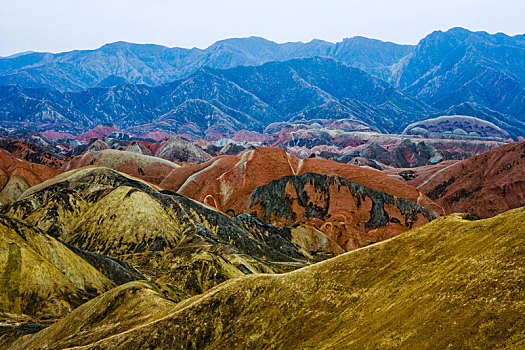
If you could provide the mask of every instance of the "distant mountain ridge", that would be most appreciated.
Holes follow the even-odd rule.
[[[462,28],[454,28],[446,32],[436,31],[420,41],[413,51],[403,59],[397,72],[389,80],[398,88],[438,109],[444,109],[467,102],[475,103],[495,111],[513,116],[521,122],[525,121],[525,34],[511,37],[501,33],[491,35],[485,32],[472,32]]]
[[[9,128],[22,127],[39,130],[57,129],[68,131],[81,130],[105,123],[112,123],[123,129],[136,133],[163,130],[179,134],[187,134],[212,140],[232,136],[235,131],[244,129],[262,132],[269,124],[303,116],[313,109],[317,109],[316,116],[330,119],[334,108],[341,109],[336,118],[360,121],[372,129],[387,132],[401,132],[403,127],[436,111],[427,105],[400,92],[387,83],[361,70],[328,58],[310,58],[279,62],[270,62],[261,66],[232,68],[227,70],[203,68],[186,78],[158,86],[136,85],[127,85],[105,88],[93,88],[76,92],[66,92],[45,88],[25,88],[18,86],[0,86],[0,125]]]
[[[44,129],[84,130],[95,123],[113,123],[121,127],[138,127],[139,131],[154,128],[186,135],[221,137],[239,129],[260,131],[273,122],[292,120],[321,119],[345,119],[363,122],[375,130],[385,132],[399,132],[408,124],[431,117],[455,114],[469,115],[492,122],[514,136],[525,135],[525,35],[508,36],[500,33],[473,32],[463,28],[455,28],[445,31],[434,31],[415,45],[401,45],[360,37],[349,38],[335,44],[320,40],[280,44],[258,37],[226,39],[218,42],[205,49],[170,48],[157,45],[120,42],[105,45],[95,50],[74,51],[55,54],[31,52],[0,58],[0,118],[19,128],[29,118],[45,125]]]
[[[297,58],[330,57],[358,68],[373,72],[384,72],[387,66],[395,63],[414,48],[409,45],[402,45],[361,37],[349,38],[335,44],[320,40],[313,40],[309,43],[295,42],[280,44],[258,37],[247,38],[235,38],[218,41],[205,49],[168,48],[160,45],[119,42],[111,43],[94,50],[78,50],[54,54],[50,53],[32,52],[0,58],[0,85],[14,84],[26,87],[50,87],[64,91],[81,90],[101,85],[109,78],[121,85],[124,81],[129,84],[159,85],[187,77],[202,67],[225,69],[240,66],[256,66],[272,61],[284,61]]]

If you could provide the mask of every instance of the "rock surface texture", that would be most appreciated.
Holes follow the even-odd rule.
[[[267,222],[283,225],[285,224],[306,223],[316,226],[346,250],[351,250],[392,237],[408,229],[424,224],[436,217],[428,213],[424,208],[412,201],[381,192],[358,184],[336,175],[331,176],[312,173],[306,173],[300,176],[287,176],[258,187],[254,191],[251,197],[249,212]]]

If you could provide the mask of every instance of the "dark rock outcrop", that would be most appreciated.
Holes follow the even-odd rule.
[[[353,249],[388,238],[405,230],[429,221],[437,217],[430,214],[423,208],[414,202],[366,187],[335,175],[330,176],[312,173],[307,173],[300,176],[288,176],[271,181],[267,184],[257,187],[252,194],[249,212],[267,222],[278,224],[308,223],[314,225],[345,249]]]

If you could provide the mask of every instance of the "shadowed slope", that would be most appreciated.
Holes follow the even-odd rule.
[[[53,331],[54,336],[61,338],[72,346],[89,340],[93,331],[104,337],[127,330],[146,322],[150,322],[159,319],[162,315],[166,315],[176,304],[158,293],[152,286],[145,282],[141,281],[126,284],[113,289],[106,293],[103,298],[97,299],[92,303],[76,309],[71,314],[75,321],[67,323],[67,327]],[[86,324],[91,326],[84,331]],[[22,343],[26,342],[31,339],[23,339]],[[0,337],[0,347],[3,341]]]
[[[258,275],[231,280],[200,296],[181,302],[168,312],[165,308],[154,321],[144,320],[143,325],[110,335],[100,333],[79,315],[101,313],[96,304],[105,307],[102,296],[85,304],[64,320],[37,334],[20,341],[10,349],[56,349],[83,345],[82,349],[151,349],[158,348],[185,349],[189,348],[288,349],[438,348],[521,348],[525,343],[523,314],[525,310],[522,291],[525,278],[524,260],[525,252],[525,210],[520,208],[486,220],[470,221],[461,213],[441,218],[385,242],[351,252],[315,265],[282,275]],[[65,338],[65,330],[82,329],[82,335]],[[152,296],[143,306],[145,310],[158,299]],[[103,327],[114,327],[115,323],[109,318]]]

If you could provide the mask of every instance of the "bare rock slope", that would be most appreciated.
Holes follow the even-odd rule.
[[[525,205],[525,142],[518,142],[503,146],[444,168],[438,171],[424,182],[420,184],[418,188],[443,207],[448,213],[457,212],[466,212],[485,217],[490,217],[505,211]]]

